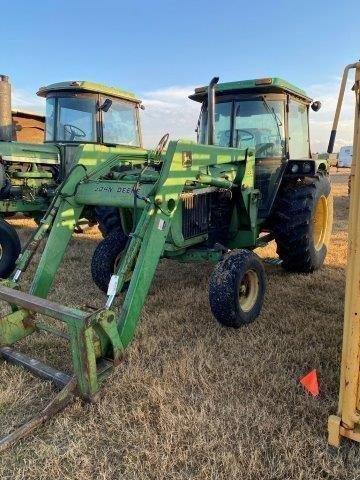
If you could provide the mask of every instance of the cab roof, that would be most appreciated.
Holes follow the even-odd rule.
[[[51,92],[71,91],[76,92],[83,92],[98,93],[122,99],[132,101],[137,103],[141,103],[141,101],[135,97],[134,93],[117,88],[108,86],[101,84],[95,83],[88,81],[66,81],[52,84],[47,86],[40,87],[37,93],[38,96],[45,97]]]
[[[308,97],[305,91],[282,79],[277,77],[271,77],[267,78],[237,81],[233,82],[221,83],[215,85],[215,91],[218,93],[271,93],[279,93],[283,92],[293,94],[308,102],[312,102],[312,98]],[[202,102],[207,94],[207,86],[195,88],[194,94],[190,95],[189,98],[198,102]]]

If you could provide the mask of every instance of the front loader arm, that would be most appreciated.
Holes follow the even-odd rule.
[[[55,218],[52,222],[52,227],[43,253],[37,269],[30,289],[30,293],[37,296],[45,298],[48,294],[53,283],[55,275],[60,265],[69,242],[72,236],[74,228],[80,217],[85,205],[90,203],[79,203],[76,197],[79,186],[84,180],[93,177],[97,178],[101,173],[109,171],[111,167],[119,163],[119,155],[115,149],[101,146],[85,145],[79,148],[76,160],[76,164],[70,172],[60,188],[59,196],[54,207],[57,212]],[[53,214],[50,210],[42,222],[46,224],[47,220]],[[131,151],[127,152],[122,152],[122,155],[129,156]]]
[[[141,312],[166,243],[183,191],[187,185],[219,185],[230,186],[234,183],[243,189],[253,189],[252,185],[238,184],[234,175],[227,174],[237,170],[236,166],[245,162],[250,152],[231,148],[213,147],[182,141],[170,142],[158,179],[149,193],[149,197],[144,196],[141,201],[142,211],[135,229],[130,235],[130,240],[116,273],[118,278],[117,291],[110,293],[105,307],[93,313],[67,307],[46,299],[72,234],[73,228],[85,205],[91,204],[92,190],[88,186],[99,181],[115,166],[128,161],[105,147],[101,157],[89,147],[85,147],[80,154],[76,165],[61,188],[59,196],[54,207],[56,215],[51,212],[43,219],[43,225],[52,225],[47,242],[28,295],[0,284],[0,299],[4,299],[15,307],[13,312],[0,319],[0,347],[10,345],[25,336],[41,330],[61,336],[65,335],[49,325],[36,321],[36,312],[67,324],[74,371],[79,393],[86,398],[91,398],[98,390],[103,377],[104,361],[109,369],[109,359],[113,358],[112,365],[116,365],[134,336]],[[118,199],[118,208],[129,208],[129,196],[134,197],[136,181],[132,183],[128,178],[124,181],[114,179],[111,183],[113,187],[112,196]],[[118,316],[111,308],[113,298],[130,276],[130,284]],[[101,205],[107,205],[108,195],[98,197]],[[210,168],[214,163],[221,166],[214,173]],[[229,170],[229,163],[236,167]],[[130,157],[130,150],[124,157]],[[12,354],[7,351],[7,357]]]
[[[139,222],[138,227],[132,236],[128,251],[120,263],[116,274],[120,276],[116,291],[120,291],[132,266],[135,255],[137,256],[130,283],[118,320],[119,331],[121,342],[124,348],[129,344],[134,335],[139,318],[160,259],[179,203],[181,194],[187,182],[201,182],[201,167],[205,166],[244,162],[248,154],[248,151],[218,147],[212,147],[210,156],[208,146],[182,141],[170,142],[164,162],[157,189],[154,195],[154,206],[145,209]],[[207,176],[206,183],[231,182],[225,178]],[[247,172],[246,179],[249,183],[248,188],[253,188],[251,182],[252,176],[251,172]],[[146,225],[146,230],[142,233],[143,225]]]

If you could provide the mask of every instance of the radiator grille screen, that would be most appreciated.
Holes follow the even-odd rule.
[[[205,234],[208,232],[210,220],[210,204],[211,194],[206,193],[206,194],[195,195],[191,194],[184,194],[182,198],[182,232],[185,239],[188,239],[200,235]]]

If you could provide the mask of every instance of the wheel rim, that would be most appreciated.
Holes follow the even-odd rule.
[[[120,252],[116,257],[114,262],[113,273],[115,273],[118,268],[119,265],[121,261],[123,254],[123,252]]]
[[[244,275],[240,283],[239,290],[239,302],[241,309],[245,312],[250,311],[254,306],[258,297],[259,289],[259,281],[258,276],[255,270],[249,269]]]
[[[323,246],[325,241],[326,234],[328,221],[328,204],[327,199],[323,194],[319,199],[316,205],[314,216],[313,224],[314,238],[314,244],[316,251],[320,250]]]
[[[0,261],[2,257],[3,255],[3,251],[1,243],[0,246]]]
[[[124,251],[121,251],[117,256],[115,259],[113,270],[113,275],[117,271],[121,261],[123,257]],[[125,279],[125,283],[130,282],[132,274],[132,272],[130,272],[126,275]]]

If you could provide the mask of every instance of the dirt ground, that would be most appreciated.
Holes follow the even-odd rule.
[[[162,260],[142,315],[141,323],[124,361],[106,383],[96,404],[87,404],[77,401],[30,437],[0,457],[0,476],[1,480],[82,479],[236,479],[240,480],[275,479],[360,479],[360,445],[346,441],[338,451],[327,446],[327,416],[336,411],[339,375],[346,254],[348,202],[347,191],[347,171],[332,174],[335,203],[335,219],[331,246],[323,269],[309,276],[284,273],[279,266],[266,266],[268,285],[263,311],[255,323],[239,330],[227,329],[217,324],[210,312],[208,301],[208,282],[212,267],[208,265],[180,265]],[[54,388],[21,369],[2,362],[0,370],[0,433],[4,434],[33,415],[54,396]],[[96,229],[75,237],[50,297],[73,306],[102,305],[104,298],[91,281],[89,268],[92,253],[100,237]],[[44,334],[22,341],[21,349],[64,370],[70,367],[66,342]],[[298,383],[299,376],[314,368],[318,369],[320,381],[320,397],[310,397]],[[24,239],[33,227],[32,221],[13,220]],[[274,245],[258,252],[263,256],[274,255]]]

